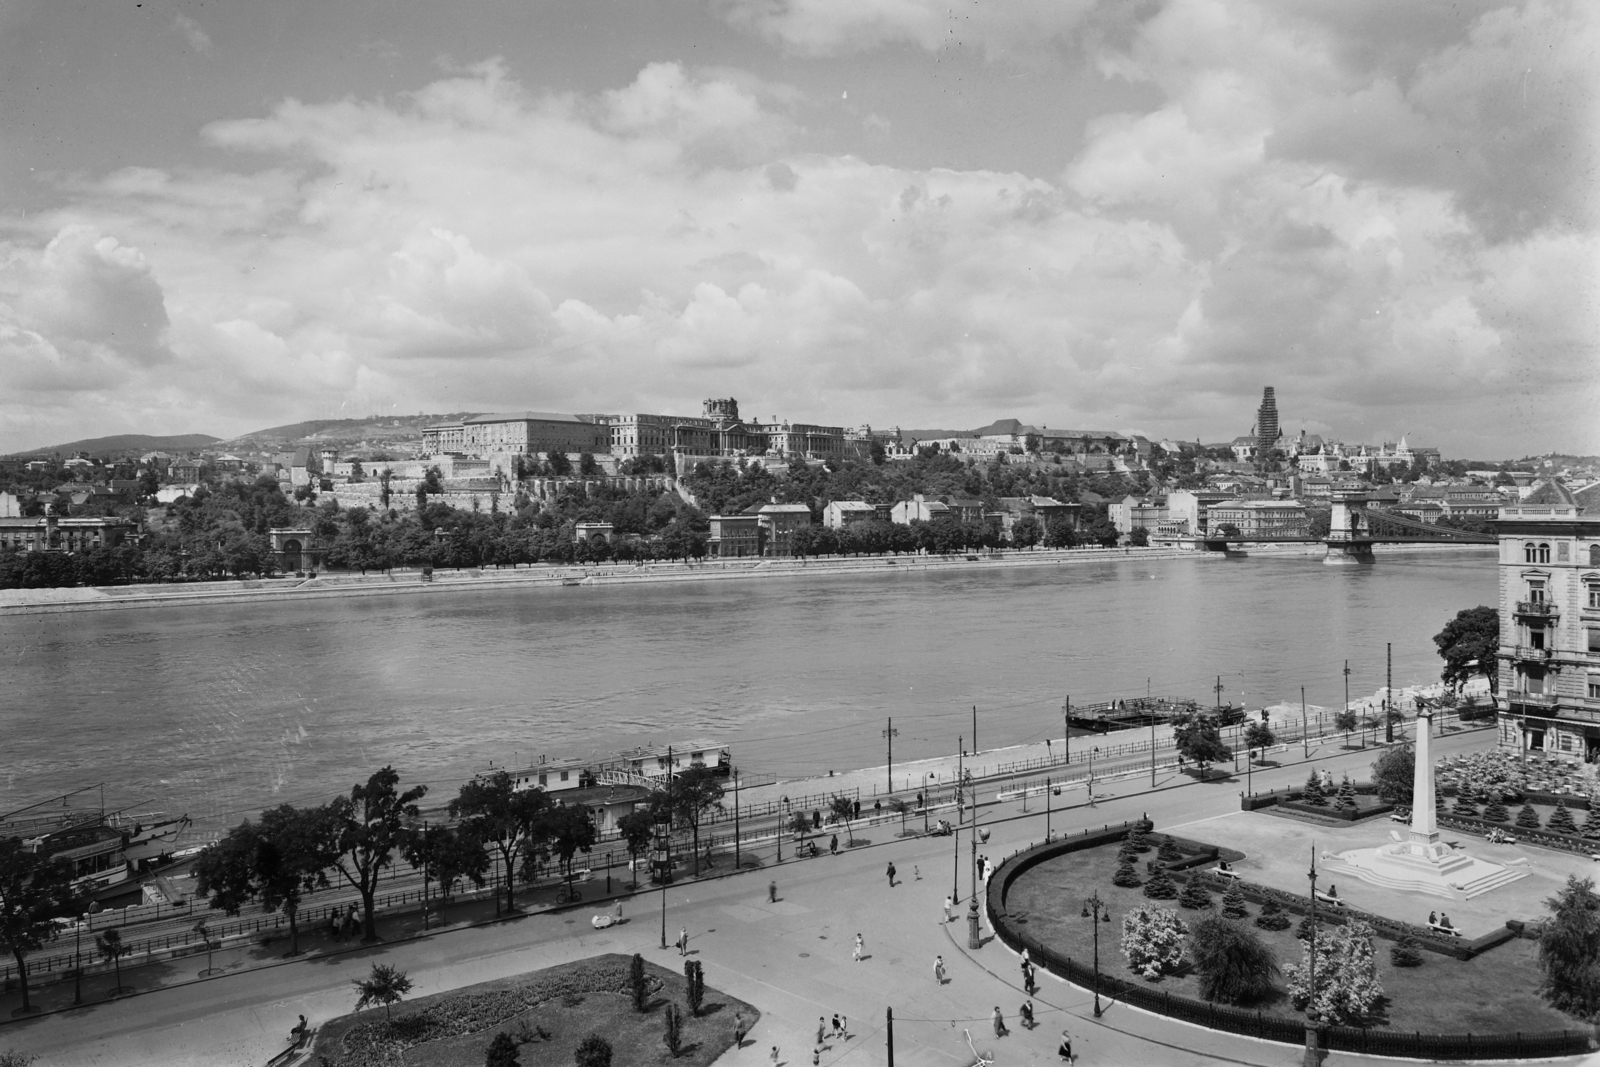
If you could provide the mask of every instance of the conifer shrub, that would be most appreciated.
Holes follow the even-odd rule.
[[[1403,935],[1390,946],[1391,963],[1396,967],[1411,968],[1420,966],[1423,962],[1421,949],[1418,940],[1412,935],[1408,933]]]
[[[1222,898],[1221,906],[1223,915],[1231,919],[1241,919],[1248,916],[1248,910],[1246,900],[1242,890],[1242,886],[1238,879],[1232,879]]]
[[[1515,825],[1520,828],[1534,830],[1542,827],[1538,813],[1530,804],[1525,802],[1516,816]]]
[[[1194,910],[1208,909],[1214,906],[1210,894],[1197,878],[1191,878],[1185,885],[1177,899],[1180,906],[1187,909]]]
[[[1128,840],[1135,852],[1142,854],[1151,851],[1151,846],[1148,841],[1146,832],[1142,823],[1135,826],[1128,834]]]
[[[1334,806],[1338,809],[1353,809],[1357,807],[1356,796],[1354,786],[1346,773],[1336,795]]]
[[[1577,834],[1577,825],[1572,813],[1563,800],[1558,800],[1557,806],[1550,818],[1546,827],[1550,831],[1567,834]]]
[[[1504,823],[1509,819],[1509,813],[1499,794],[1492,794],[1483,811],[1482,818],[1486,821]]]
[[[1302,791],[1300,799],[1304,803],[1318,807],[1326,806],[1327,800],[1319,774],[1313,769]]]
[[[1160,869],[1145,883],[1143,891],[1145,896],[1152,899],[1172,899],[1178,897],[1178,889],[1170,875],[1165,869]]]
[[[1112,883],[1117,886],[1128,888],[1136,887],[1142,884],[1133,863],[1129,860],[1122,863],[1113,876]]]
[[[1174,841],[1169,837],[1163,840],[1157,851],[1157,857],[1164,862],[1169,863],[1181,861],[1184,855],[1177,847]]]
[[[1465,817],[1478,817],[1478,811],[1471,797],[1464,793],[1457,796],[1452,809],[1453,814]]]
[[[1270,898],[1262,904],[1260,912],[1255,920],[1255,925],[1267,930],[1280,931],[1288,928],[1291,924],[1291,920],[1288,915],[1284,914],[1282,907],[1275,901]]]
[[[1600,797],[1591,800],[1581,832],[1585,837],[1600,838]]]

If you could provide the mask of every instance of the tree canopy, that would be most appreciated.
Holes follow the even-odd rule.
[[[1458,689],[1475,675],[1484,675],[1493,690],[1497,681],[1497,654],[1500,643],[1499,612],[1487,605],[1461,610],[1433,639],[1445,664],[1441,677],[1446,684]]]
[[[1600,903],[1594,895],[1594,878],[1579,879],[1570,875],[1561,891],[1546,902],[1552,914],[1540,937],[1540,964],[1544,974],[1543,993],[1553,1006],[1581,1018],[1593,1020],[1600,1016]]]
[[[352,788],[349,796],[335,798],[325,809],[329,846],[334,854],[333,866],[361,896],[364,915],[364,941],[376,940],[375,893],[380,872],[393,863],[395,850],[401,845],[407,830],[407,823],[420,815],[416,802],[426,794],[427,786],[417,786],[402,793],[398,787],[399,775],[390,765],[370,775],[366,783]]]
[[[66,860],[46,860],[25,848],[20,837],[0,838],[0,946],[11,953],[16,963],[24,1011],[30,1010],[28,975],[25,958],[28,953],[39,950],[55,933],[52,919],[81,913],[85,903],[72,885],[72,868]]]
[[[1174,727],[1174,734],[1178,752],[1182,758],[1199,765],[1203,778],[1210,764],[1230,759],[1234,755],[1221,739],[1220,728],[1215,718],[1209,715],[1196,714],[1186,716],[1176,721]]]
[[[1409,741],[1386,749],[1372,765],[1372,781],[1381,799],[1389,803],[1405,805],[1412,803],[1415,778],[1415,749]]]

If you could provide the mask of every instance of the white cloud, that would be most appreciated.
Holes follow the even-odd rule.
[[[738,395],[752,411],[818,422],[976,423],[1001,415],[1210,438],[1244,431],[1261,384],[1276,384],[1286,417],[1357,437],[1399,424],[1447,447],[1487,454],[1537,430],[1532,446],[1600,446],[1589,423],[1506,422],[1506,410],[1575,412],[1595,397],[1594,228],[1558,212],[1519,217],[1505,194],[1504,162],[1486,151],[1472,179],[1455,186],[1399,149],[1367,150],[1334,118],[1345,107],[1417,130],[1436,129],[1446,108],[1425,86],[1448,75],[1461,98],[1499,76],[1484,59],[1527,28],[1535,2],[1501,32],[1483,22],[1459,43],[1426,51],[1418,78],[1354,66],[1341,32],[1250,5],[1178,0],[1092,44],[1099,69],[1159,87],[1161,102],[1143,113],[1099,117],[1074,163],[1056,179],[990,170],[908,169],[796,149],[805,102],[791,89],[737,72],[651,63],[627,84],[591,95],[527,92],[498,60],[463,68],[396,100],[284,101],[264,116],[213,123],[204,137],[241,158],[231,170],[129,169],[64,185],[58,210],[10,220],[0,280],[0,354],[24,388],[0,393],[0,424],[32,427],[1,434],[0,447],[41,444],[42,425],[79,437],[81,413],[126,409],[118,428],[233,432],[305,416],[330,399],[383,393],[412,411],[523,406],[582,411],[690,411],[707,395]],[[730,15],[814,52],[845,47],[843,31],[936,47],[925,6],[794,4],[730,8]],[[1032,18],[1035,33],[1068,34],[1071,13],[1027,5],[982,24],[997,48]]]
[[[202,54],[209,53],[213,46],[212,39],[195,19],[182,13],[174,15],[174,25],[184,37],[193,50]]]
[[[1073,33],[1094,6],[1093,0],[1009,0],[1005,3],[969,3],[953,5],[945,0],[720,0],[716,5],[729,22],[803,54],[830,55],[866,51],[888,44],[907,42],[931,52],[950,46],[975,47],[990,56],[1032,50]]]

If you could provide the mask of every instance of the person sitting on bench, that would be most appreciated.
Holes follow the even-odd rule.
[[[309,1031],[307,1020],[305,1016],[301,1014],[297,1025],[291,1030],[290,1035],[292,1042],[297,1046],[303,1043],[307,1038]]]

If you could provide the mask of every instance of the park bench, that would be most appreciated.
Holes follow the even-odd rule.
[[[1454,938],[1460,938],[1460,931],[1452,926],[1445,926],[1438,923],[1430,923],[1429,926],[1432,932]]]
[[[1320,903],[1326,904],[1341,909],[1347,906],[1344,901],[1336,896],[1318,889],[1315,893],[1316,900]]]

